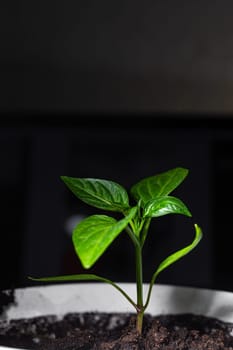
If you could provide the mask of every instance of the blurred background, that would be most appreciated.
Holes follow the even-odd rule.
[[[50,1],[36,3],[25,0],[18,2],[1,4],[1,42],[0,151],[1,167],[0,178],[1,222],[0,289],[32,285],[27,276],[43,276],[83,272],[72,246],[71,234],[74,224],[84,217],[97,213],[95,209],[81,203],[62,183],[60,176],[105,178],[119,183],[128,189],[140,179],[179,166],[188,168],[190,172],[186,180],[174,193],[186,203],[194,216],[191,220],[181,216],[167,216],[153,220],[150,235],[144,250],[144,275],[147,282],[160,261],[169,254],[191,242],[194,234],[193,223],[197,222],[203,229],[204,237],[198,248],[160,275],[157,282],[221,289],[233,291],[232,235],[233,157],[233,88],[232,1],[148,1],[144,3],[128,0],[123,2],[95,1],[76,2]],[[127,236],[122,233],[91,271],[116,281],[135,281],[134,252]]]

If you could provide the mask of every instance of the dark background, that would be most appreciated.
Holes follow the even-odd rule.
[[[1,170],[0,174],[1,224],[0,289],[29,285],[28,275],[41,276],[81,272],[80,264],[74,254],[70,236],[70,221],[74,215],[89,215],[95,212],[75,199],[60,180],[60,175],[79,177],[97,177],[115,180],[127,188],[140,179],[177,166],[187,167],[190,171],[188,178],[176,191],[193,213],[193,220],[178,216],[169,216],[154,220],[145,250],[145,281],[149,281],[151,274],[159,262],[168,254],[190,242],[193,237],[193,221],[203,227],[204,237],[199,248],[159,276],[159,282],[223,289],[233,291],[232,237],[231,218],[232,214],[233,136],[233,118],[232,1],[190,1],[149,1],[145,3],[124,1],[124,3],[87,1],[83,3],[77,2],[48,1],[35,4],[28,1],[15,2],[14,6],[6,2],[1,5],[1,55],[0,138]],[[134,281],[134,257],[131,245],[126,236],[121,235],[91,271],[119,281]]]

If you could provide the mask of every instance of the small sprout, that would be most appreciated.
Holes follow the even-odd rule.
[[[167,257],[161,262],[153,274],[149,286],[148,292],[144,302],[143,291],[143,282],[142,251],[152,219],[169,214],[180,214],[191,217],[191,213],[184,203],[179,199],[170,195],[184,180],[188,174],[188,170],[183,168],[175,168],[166,172],[150,177],[144,179],[134,185],[131,189],[130,194],[136,203],[133,207],[129,203],[129,197],[127,191],[120,185],[112,181],[89,178],[75,178],[63,176],[61,178],[74,195],[87,204],[106,211],[120,212],[123,217],[118,221],[113,217],[105,215],[93,215],[88,217],[83,220],[74,228],[72,238],[75,251],[85,269],[91,268],[120,233],[124,230],[129,236],[133,243],[135,251],[136,282],[137,288],[137,300],[135,301],[120,287],[114,282],[103,277],[91,274],[83,274],[40,278],[32,280],[49,282],[66,281],[99,281],[111,284],[131,303],[136,310],[137,314],[137,330],[140,335],[142,331],[144,313],[149,303],[153,286],[158,275],[169,266],[183,257],[196,247],[202,237],[202,232],[200,228],[197,224],[194,225],[195,233],[194,239],[192,243]]]

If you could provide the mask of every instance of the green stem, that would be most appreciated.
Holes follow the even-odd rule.
[[[135,247],[136,263],[136,274],[137,292],[137,304],[138,308],[144,307],[143,306],[143,282],[142,263],[142,253],[140,245]]]
[[[142,262],[142,249],[140,245],[139,246],[135,246],[136,269],[136,274],[137,294],[137,330],[140,335],[142,333],[143,319],[144,314],[143,297],[143,281]]]
[[[138,238],[137,237],[130,228],[128,225],[125,229],[129,236],[132,241],[133,241],[135,248],[138,246],[140,247],[140,243]]]
[[[147,235],[151,220],[151,218],[147,218],[143,225],[143,227],[141,235],[141,245],[143,248],[144,243],[146,239]]]
[[[135,255],[136,271],[136,275],[137,295],[137,303],[136,307],[137,313],[137,330],[140,335],[142,332],[143,321],[144,311],[145,309],[143,305],[143,279],[142,258],[142,247],[139,240],[135,234],[132,231],[129,226],[128,227],[127,225],[126,230],[134,244],[135,248]]]
[[[137,315],[137,319],[136,328],[139,335],[143,334],[142,333],[143,320],[144,314],[144,308],[140,311],[138,311]]]
[[[129,227],[127,225],[126,230],[133,242],[135,247],[135,252],[136,270],[136,274],[137,294],[137,305],[139,311],[143,306],[143,282],[142,263],[142,249],[139,240]]]

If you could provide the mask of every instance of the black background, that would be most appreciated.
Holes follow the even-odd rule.
[[[0,178],[1,222],[0,289],[29,285],[28,275],[37,276],[81,272],[81,266],[74,253],[70,237],[67,232],[67,220],[75,214],[92,215],[92,209],[76,200],[60,180],[60,175],[98,177],[115,180],[127,188],[140,179],[177,166],[187,167],[190,171],[188,178],[176,191],[194,214],[191,221],[179,216],[161,218],[153,222],[152,231],[145,249],[145,281],[149,281],[152,272],[159,262],[168,254],[190,242],[193,236],[193,221],[203,227],[204,237],[198,249],[159,276],[160,282],[233,290],[232,267],[232,179],[233,167],[232,30],[231,1],[212,2],[190,1],[150,1],[142,4],[138,1],[121,3],[88,1],[84,3],[53,1],[34,3],[27,0],[1,3],[0,108]],[[99,261],[93,271],[119,281],[134,281],[134,255],[129,241],[122,235]]]

